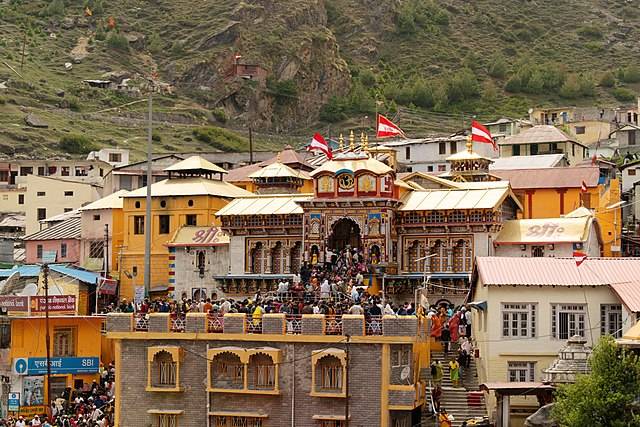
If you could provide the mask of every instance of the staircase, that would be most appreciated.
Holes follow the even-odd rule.
[[[450,379],[448,365],[450,359],[457,356],[457,351],[450,351],[446,358],[442,351],[435,351],[431,350],[431,361],[440,360],[444,368],[444,375],[442,383],[442,388],[441,407],[454,417],[453,426],[456,427],[461,426],[462,422],[474,417],[481,417],[487,415],[484,397],[481,398],[480,405],[476,406],[469,406],[467,402],[467,396],[469,391],[479,391],[479,387],[474,357],[471,358],[470,367],[467,369],[462,368],[460,387],[453,387]],[[422,426],[434,426],[435,422],[433,417],[427,410],[423,412],[422,422]],[[426,384],[433,383],[430,373],[430,368],[421,370],[421,378]],[[427,395],[429,400],[431,389],[427,387]]]

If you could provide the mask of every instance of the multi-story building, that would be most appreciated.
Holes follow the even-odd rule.
[[[172,321],[168,313],[152,313],[146,321],[135,320],[132,314],[114,313],[107,316],[107,336],[115,341],[116,391],[115,427],[149,425],[194,427],[206,424],[217,427],[250,426],[343,427],[347,418],[350,426],[392,427],[417,425],[425,402],[425,384],[419,379],[421,369],[428,366],[429,354],[426,319],[413,316],[390,316],[369,318],[359,315],[343,315],[339,318],[320,315],[286,316],[282,314],[266,314],[257,322],[242,313],[225,314],[223,319],[202,313],[187,313],[184,328]]]
[[[147,174],[146,176],[147,166],[147,161],[142,161],[115,167],[104,176],[103,197],[121,190],[125,190],[129,191],[138,189],[146,186]],[[172,154],[165,155],[154,157],[152,161],[152,175],[154,183],[164,180],[169,176],[165,169],[183,160],[183,157]]]
[[[527,155],[555,154],[562,153],[566,154],[568,160],[570,165],[576,165],[588,156],[588,147],[573,137],[567,134],[554,126],[548,125],[538,125],[528,129],[524,130],[518,134],[504,139],[498,143],[500,150],[500,157]]]
[[[0,186],[17,186],[19,187],[27,185],[27,176],[33,175],[44,177],[59,178],[68,181],[72,181],[88,183],[102,186],[103,177],[112,169],[111,164],[101,160],[60,160],[38,159],[17,159],[19,160],[0,161]]]
[[[169,285],[169,252],[166,245],[176,231],[183,226],[203,226],[220,225],[214,215],[233,198],[251,195],[250,193],[222,180],[221,175],[226,174],[225,170],[201,158],[194,156],[165,169],[168,178],[151,185],[152,204],[151,267],[151,276],[150,280],[152,292],[173,292],[173,287]],[[141,286],[144,282],[145,219],[146,209],[146,186],[123,195],[123,247],[120,255],[120,296],[129,299],[133,297],[136,285]]]
[[[593,346],[602,335],[609,334],[619,338],[634,324],[640,309],[640,300],[637,293],[640,260],[620,258],[615,259],[587,258],[579,267],[572,258],[521,257],[481,257],[477,259],[470,300],[483,302],[484,310],[474,310],[473,333],[479,350],[477,360],[479,383],[529,383],[527,388],[542,387],[542,371],[549,367],[569,338],[575,335],[584,338],[589,346]],[[539,408],[538,400],[531,397],[520,397],[511,401],[512,425],[519,425],[525,417]],[[489,414],[496,408],[496,402],[492,395],[487,400]]]
[[[103,162],[108,163],[114,167],[118,167],[123,166],[129,163],[129,150],[125,149],[111,148],[102,148],[101,150],[95,151],[90,152],[87,157],[87,160],[99,160]]]
[[[81,222],[80,213],[77,214],[63,221],[32,234],[28,235],[23,238],[25,244],[26,254],[26,262],[30,264],[48,262],[54,262],[79,264],[81,260],[80,245],[81,239]]]

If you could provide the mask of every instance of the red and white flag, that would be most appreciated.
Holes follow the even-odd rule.
[[[473,120],[471,126],[471,139],[473,142],[486,143],[491,144],[494,150],[497,152],[498,148],[489,130],[483,125],[477,121]]]
[[[587,259],[587,255],[583,252],[579,251],[574,251],[573,254],[574,259],[576,263],[577,268],[578,267]]]
[[[307,151],[320,151],[325,154],[330,161],[332,158],[332,153],[331,149],[328,144],[325,140],[319,133],[315,133],[310,143],[307,147]]]
[[[586,193],[588,190],[586,182],[583,180],[582,179],[581,186],[581,193]]]
[[[395,124],[385,117],[378,113],[377,120],[377,137],[380,138],[393,137],[400,136],[405,137],[404,132]]]

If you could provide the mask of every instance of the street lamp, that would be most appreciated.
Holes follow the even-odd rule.
[[[436,253],[433,253],[417,259],[416,258],[416,262],[424,260],[423,283],[422,287],[418,288],[416,288],[414,295],[414,310],[417,310],[418,300],[418,292],[426,288],[427,286],[428,280],[429,278],[427,274],[427,261],[431,258],[437,255]]]

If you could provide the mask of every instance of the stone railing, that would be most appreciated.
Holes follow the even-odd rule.
[[[282,314],[265,314],[260,318],[255,319],[250,315],[242,313],[228,313],[223,316],[212,316],[205,313],[188,313],[179,323],[168,313],[150,313],[145,315],[143,319],[132,313],[109,313],[107,317],[106,329],[108,333],[118,332],[159,333],[202,333],[225,334],[298,335],[383,336],[416,336],[419,332],[417,316],[398,316],[394,315],[376,316],[351,315],[331,316],[308,314],[298,316]]]

